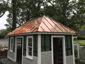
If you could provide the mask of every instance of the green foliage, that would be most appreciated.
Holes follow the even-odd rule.
[[[0,34],[0,39],[2,39],[6,37],[7,35],[11,30],[11,28],[9,28],[2,30],[2,32]]]
[[[85,29],[85,25],[83,25],[81,29]]]
[[[1,18],[8,9],[8,6],[9,0],[5,1],[6,0],[0,0],[0,16]]]
[[[27,20],[35,18],[41,16],[46,15],[53,18],[54,19],[59,22],[60,22],[65,25],[75,30],[77,30],[82,27],[83,24],[84,26],[85,22],[85,0],[78,0],[80,1],[72,0],[73,1],[69,0],[17,0],[17,8],[16,6],[17,10],[16,9],[17,13],[17,26],[19,26],[26,22]],[[12,12],[12,4],[10,4],[9,10],[8,8],[9,13],[7,21],[8,21],[8,25],[5,26],[9,26],[10,25],[11,27],[12,19],[13,16],[12,15],[13,10]]]
[[[85,40],[75,40],[74,42],[75,44],[78,43],[81,45],[85,45]]]

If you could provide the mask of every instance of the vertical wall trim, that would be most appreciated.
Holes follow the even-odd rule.
[[[53,36],[51,36],[51,47],[52,59],[52,64],[54,64],[53,55],[54,54],[53,51]]]
[[[75,60],[74,49],[74,39],[72,34],[72,44],[73,56],[73,64],[75,64]]]
[[[41,64],[41,34],[38,34],[38,64]]]
[[[24,40],[24,36],[22,39],[22,64],[23,64],[23,52]]]
[[[17,59],[17,37],[15,37],[15,63]]]
[[[65,36],[63,36],[63,43],[62,41],[63,45],[62,43],[63,47],[63,61],[64,63],[62,64],[66,64],[66,51],[65,40]]]

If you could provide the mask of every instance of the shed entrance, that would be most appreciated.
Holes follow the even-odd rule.
[[[54,57],[53,55],[54,60],[54,64],[63,64],[63,45],[62,41],[63,43],[63,38],[59,37],[60,38],[56,37],[54,38],[53,39],[53,53]]]
[[[21,64],[22,58],[22,38],[17,38],[17,60],[18,64]]]

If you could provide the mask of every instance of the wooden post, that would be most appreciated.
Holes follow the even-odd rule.
[[[38,64],[41,64],[41,34],[38,34]]]
[[[77,44],[77,57],[79,60],[79,44]]]

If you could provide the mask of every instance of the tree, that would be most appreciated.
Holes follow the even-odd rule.
[[[47,16],[51,17],[57,21],[58,21],[71,28],[75,30],[77,30],[82,27],[81,25],[85,23],[85,6],[84,8],[85,4],[84,5],[85,1],[85,0],[78,0],[80,1],[72,0],[73,1],[69,0],[17,0],[17,6],[16,4],[17,10],[16,8],[17,17],[16,15],[17,19],[17,22],[16,27],[21,25],[27,21],[27,20],[38,17],[44,15],[49,15]],[[12,15],[12,6],[11,6],[9,11],[9,15],[8,16],[10,19],[11,21]]]
[[[17,23],[16,18],[16,1],[18,0],[12,0],[13,8],[13,20],[12,25],[12,29],[13,31],[16,27],[16,21]]]
[[[0,3],[0,17],[2,17],[8,9],[9,0],[5,1],[6,0],[1,0]]]
[[[16,18],[17,16],[17,23],[16,27],[21,25],[27,21],[27,20],[41,16],[46,14],[44,10],[44,7],[45,9],[47,5],[48,7],[48,4],[42,0],[17,0],[17,6],[15,7],[17,7],[16,11],[18,12],[16,12],[17,14]],[[9,13],[8,17],[10,18],[10,21],[12,21],[13,14],[11,13],[13,13],[12,6],[9,8]],[[42,7],[43,7],[43,8],[42,9]]]
[[[0,34],[0,39],[2,39],[6,37],[7,35],[11,30],[11,28],[9,28],[2,30],[2,32]]]

